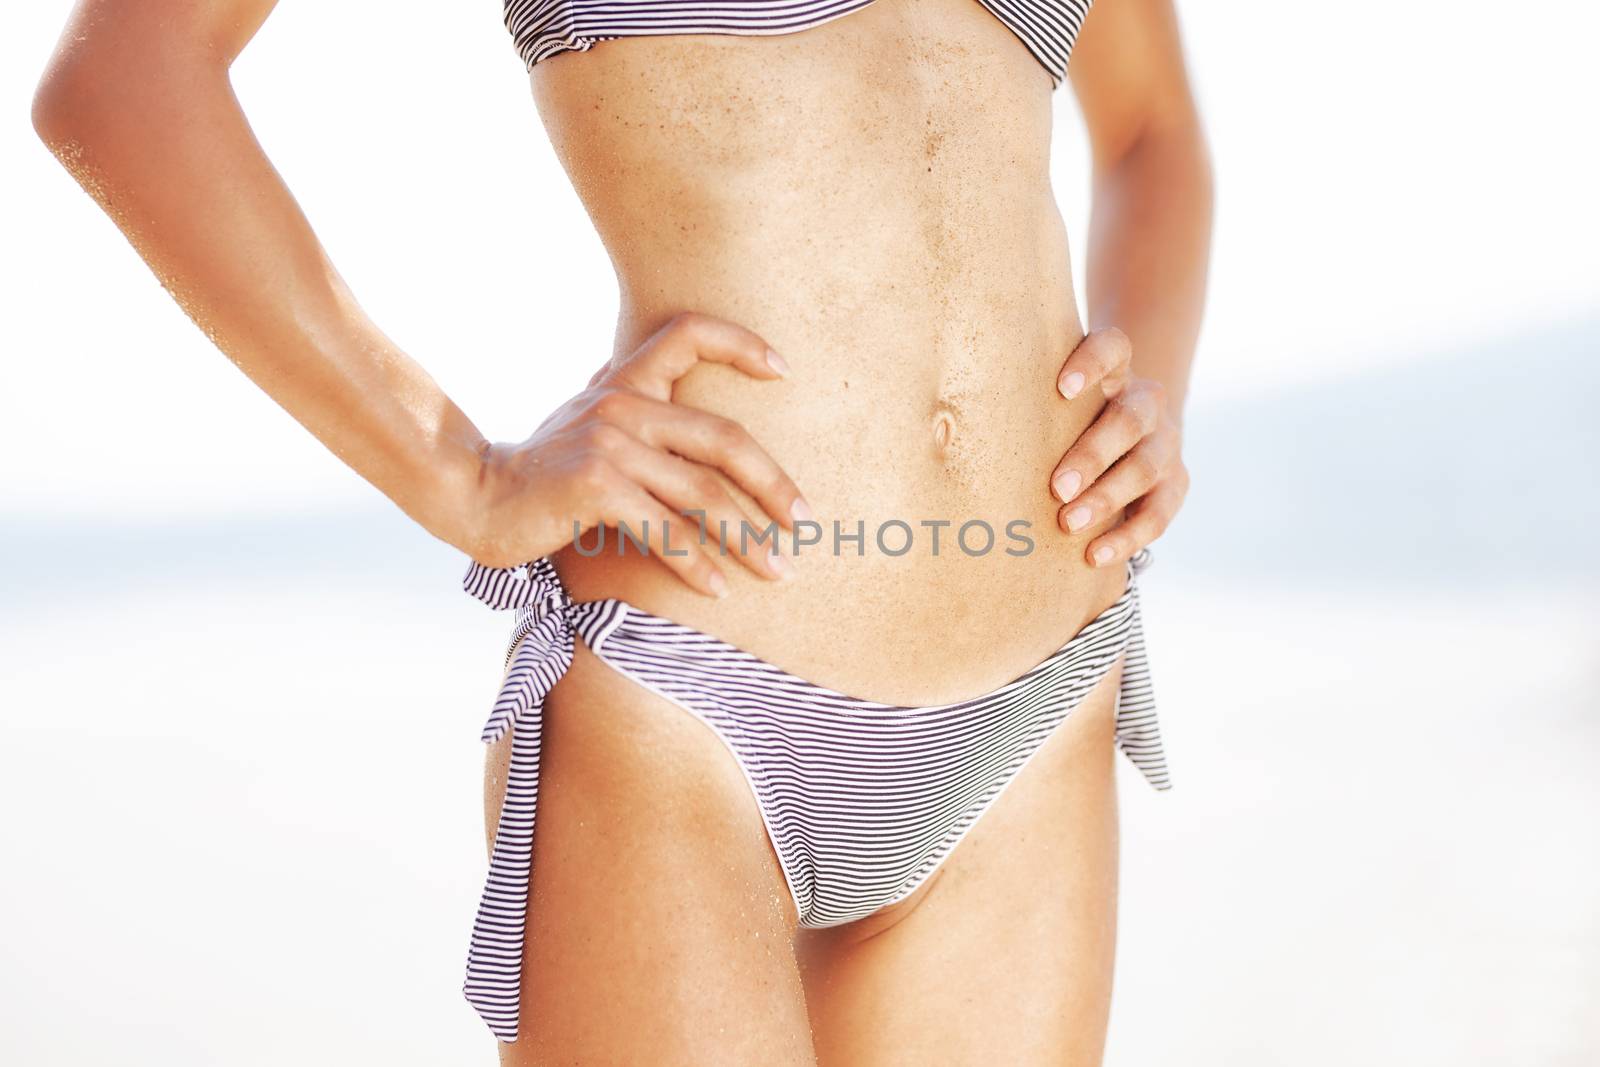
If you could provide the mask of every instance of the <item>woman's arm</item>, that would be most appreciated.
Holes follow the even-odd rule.
[[[699,361],[721,362],[762,380],[780,378],[785,368],[761,338],[733,324],[688,312],[672,319],[629,358],[611,363],[525,442],[491,445],[419,364],[398,348],[364,314],[250,130],[229,82],[228,69],[274,7],[276,0],[80,0],[37,91],[32,114],[37,131],[72,174],[109,214],[181,306],[232,361],[335,454],[436,536],[485,564],[511,566],[556,550],[595,525],[650,523],[649,548],[695,589],[717,595],[727,584],[704,547],[668,549],[664,523],[686,509],[703,509],[714,520],[736,514],[737,505],[708,469],[724,471],[785,527],[806,513],[797,488],[743,429],[725,419],[670,403],[672,383]],[[782,561],[737,551],[738,561],[767,578],[783,577]]]
[[[1089,329],[1117,326],[1132,340],[1134,374],[1161,382],[1172,418],[1181,421],[1205,295],[1212,220],[1212,175],[1207,146],[1187,78],[1176,16],[1170,0],[1100,0],[1092,10],[1070,62],[1071,81],[1085,119],[1092,151],[1094,172],[1087,286]]]
[[[470,500],[485,439],[431,377],[369,321],[325,253],[305,217],[252,134],[229,82],[229,67],[275,5],[276,0],[80,0],[33,99],[33,123],[46,144],[111,217],[188,315],[238,367],[340,458],[433,534],[469,552],[474,541]]]
[[[1087,280],[1089,333],[1064,364],[1057,383],[1068,400],[1095,386],[1109,398],[1106,407],[1051,473],[1051,488],[1061,503],[1058,522],[1067,533],[1081,533],[1124,513],[1086,545],[1086,559],[1098,567],[1124,561],[1163,533],[1188,493],[1189,475],[1181,457],[1181,423],[1205,294],[1212,218],[1212,176],[1209,155],[1189,86],[1172,0],[1098,0],[1071,57],[1070,75],[1085,118],[1093,156],[1094,183]]]

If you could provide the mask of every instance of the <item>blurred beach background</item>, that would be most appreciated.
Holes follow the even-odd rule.
[[[1141,585],[1176,789],[1157,796],[1123,764],[1123,906],[1108,1065],[1577,1067],[1600,1063],[1600,261],[1600,162],[1592,127],[1600,14],[1582,5],[1399,2],[1344,18],[1316,5],[1179,4],[1219,179],[1212,295],[1186,423],[1194,490]],[[459,591],[466,559],[412,526],[216,353],[31,133],[26,103],[69,6],[58,0],[16,8],[1,50],[6,385],[0,404],[0,1063],[486,1063],[493,1044],[457,990],[482,874],[479,726],[497,685],[508,621]],[[256,130],[364,305],[494,438],[521,439],[609,353],[615,308],[611,269],[545,140],[496,6],[284,4],[236,68],[235,83]],[[1070,91],[1057,95],[1056,186],[1082,261],[1087,205],[1086,151]]]

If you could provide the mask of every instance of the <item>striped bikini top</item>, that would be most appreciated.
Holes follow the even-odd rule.
[[[795,32],[836,19],[869,5],[871,0],[611,0],[505,0],[505,22],[518,51],[528,67],[563,51],[587,51],[595,42],[625,37],[682,34],[774,35]],[[1092,0],[978,0],[1020,39],[1050,76],[1053,88],[1059,88],[1065,79],[1070,52]]]

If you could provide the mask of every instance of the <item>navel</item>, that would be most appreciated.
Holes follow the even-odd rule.
[[[935,447],[941,452],[948,451],[953,442],[955,431],[955,421],[953,413],[948,409],[941,406],[934,414],[932,428]]]

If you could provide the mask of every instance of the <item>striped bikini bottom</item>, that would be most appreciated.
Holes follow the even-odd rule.
[[[547,558],[510,569],[471,564],[463,582],[467,591],[493,608],[517,611],[504,679],[481,739],[490,744],[512,732],[510,768],[485,886],[472,932],[464,994],[499,1039],[515,1042],[545,697],[572,663],[577,637],[617,672],[698,717],[727,745],[749,783],[803,926],[826,927],[858,920],[907,897],[928,878],[1058,726],[1125,655],[1115,711],[1115,742],[1157,790],[1169,787],[1145,653],[1135,575],[1149,564],[1149,553],[1141,550],[1130,562],[1124,594],[1046,660],[989,694],[941,706],[907,707],[862,700],[809,682],[728,643],[615,599],[573,602]]]

